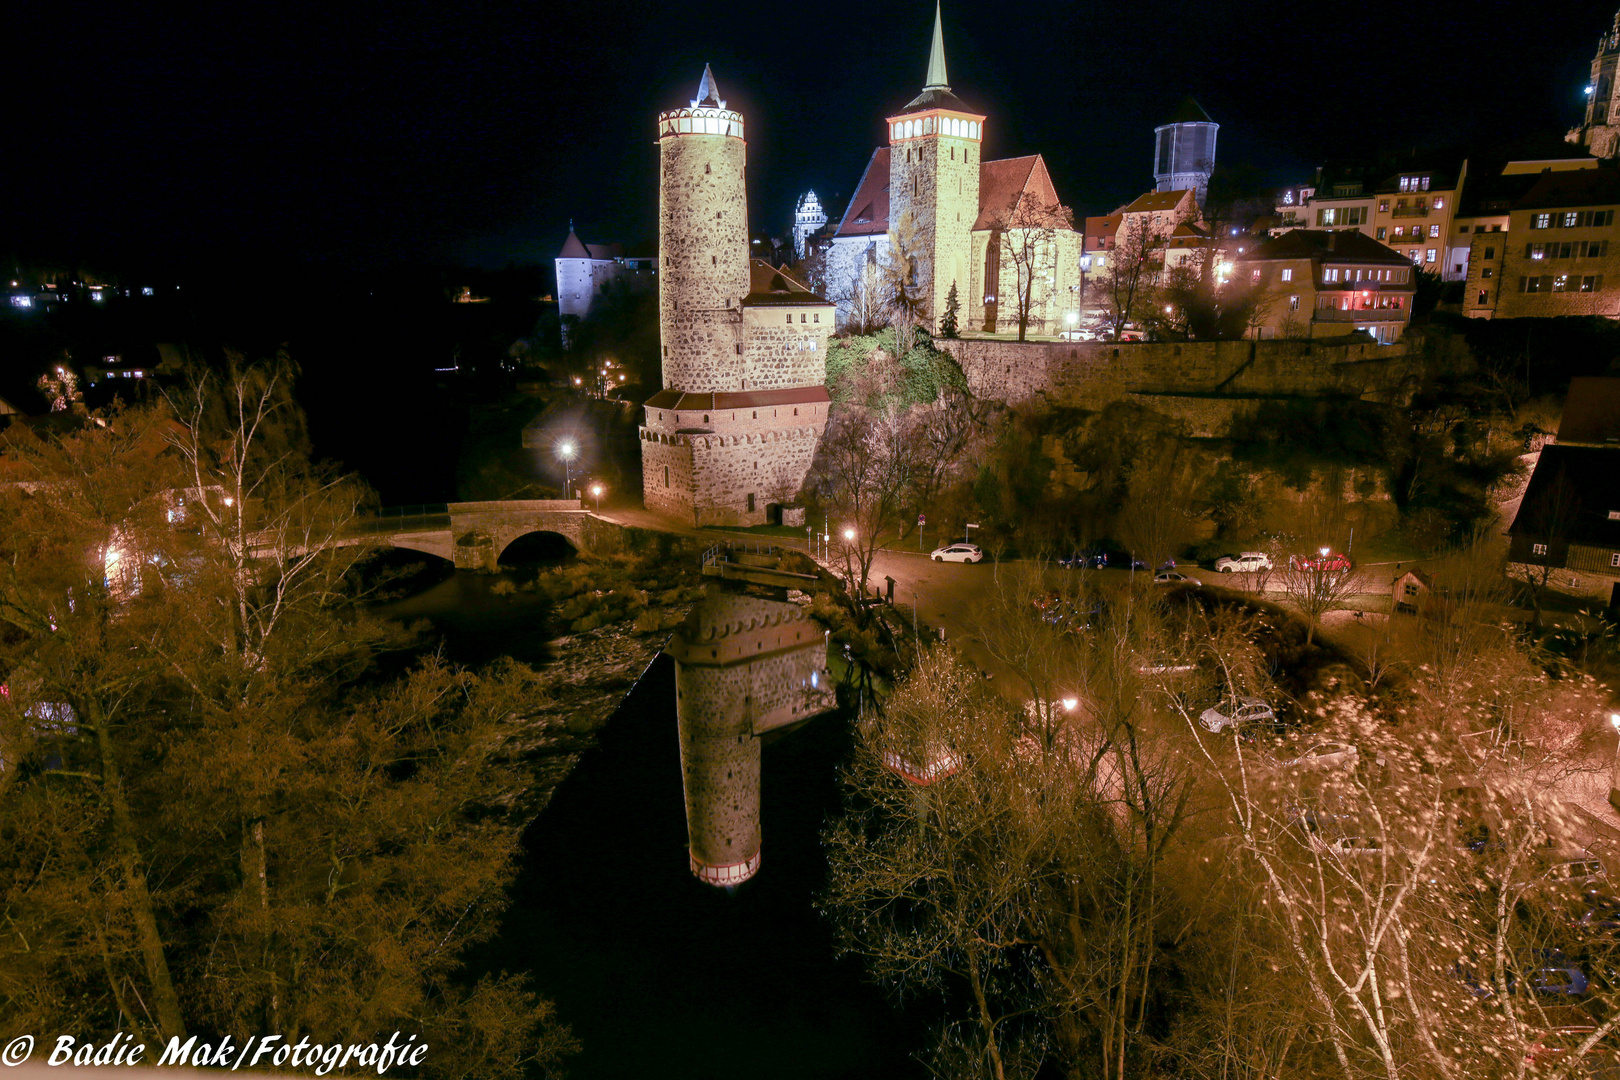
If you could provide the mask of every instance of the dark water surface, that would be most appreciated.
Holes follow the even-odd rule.
[[[921,1076],[908,1054],[920,1036],[877,989],[863,982],[857,961],[834,959],[828,923],[812,907],[826,880],[819,830],[838,804],[836,771],[850,744],[848,718],[836,712],[768,740],[764,750],[762,863],[758,876],[729,892],[699,882],[688,870],[672,661],[661,656],[608,724],[596,749],[587,754],[525,837],[525,861],[504,932],[488,953],[510,970],[528,970],[585,1045],[568,1072],[581,1080],[640,1076],[819,1078]]]
[[[472,971],[526,971],[584,1045],[567,1069],[574,1080],[641,1077],[769,1078],[921,1078],[922,1072],[909,1055],[924,1038],[917,1025],[863,978],[858,960],[834,958],[829,924],[813,907],[827,876],[819,832],[838,807],[837,767],[851,749],[850,717],[834,712],[764,739],[761,816],[764,837],[759,874],[731,891],[705,885],[689,872],[672,660],[661,656],[650,667],[524,837],[524,860],[501,935],[469,958]],[[532,592],[497,593],[501,579],[520,583],[533,572],[527,567],[495,576],[460,573],[423,577],[421,592],[378,609],[397,618],[429,618],[444,635],[447,654],[461,662],[482,663],[504,654],[539,665],[548,657],[548,606]]]

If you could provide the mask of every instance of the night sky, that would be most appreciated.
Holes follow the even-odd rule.
[[[882,119],[921,88],[933,10],[925,0],[785,4],[501,3],[459,2],[161,5],[15,4],[7,16],[9,93],[0,256],[226,274],[266,260],[347,268],[445,262],[491,265],[551,259],[573,217],[587,240],[653,238],[656,190],[654,116],[693,97],[705,60],[712,63],[724,96],[748,118],[752,224],[784,232],[798,191],[849,194],[882,130]],[[1152,128],[1191,92],[1221,125],[1218,161],[1267,184],[1306,178],[1323,159],[1489,146],[1536,135],[1556,137],[1579,119],[1586,67],[1617,0],[1417,0],[1340,5],[1102,0],[1084,3],[947,0],[944,11],[950,79],[959,96],[986,113],[991,156],[1044,153],[1061,196],[1081,213],[1103,213],[1150,186]]]

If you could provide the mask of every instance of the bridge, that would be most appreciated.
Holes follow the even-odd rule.
[[[583,508],[579,499],[510,500],[437,504],[387,509],[378,516],[357,521],[350,533],[356,543],[369,538],[400,548],[422,552],[452,561],[457,569],[493,569],[506,549],[520,537],[536,533],[553,533],[566,538],[576,549],[586,550],[599,540],[602,530],[616,528]]]

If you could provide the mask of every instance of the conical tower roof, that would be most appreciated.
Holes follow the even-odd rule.
[[[702,107],[725,108],[725,101],[718,96],[718,88],[710,66],[707,62],[700,84],[697,97],[692,103],[693,108]]]
[[[590,253],[575,232],[573,223],[571,219],[569,234],[560,252],[556,257],[560,259],[586,259],[591,258]]]
[[[931,49],[924,90],[950,90],[946,70],[942,28],[942,17],[940,0],[936,0],[936,16]]]
[[[1163,122],[1160,126],[1184,123],[1215,123],[1192,96],[1187,96],[1182,101],[1172,116]]]

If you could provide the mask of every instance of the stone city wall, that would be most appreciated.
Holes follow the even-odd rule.
[[[1300,341],[1242,341],[1175,343],[1036,342],[963,340],[940,343],[959,362],[974,395],[1013,403],[1038,398],[1061,404],[1085,405],[1113,399],[1124,393],[1242,397],[1341,394],[1361,397],[1398,394],[1408,374],[1409,355],[1405,345],[1332,345]]]
[[[697,488],[695,497],[697,524],[749,526],[768,523],[768,505],[788,501],[797,493],[807,475],[825,422],[782,431],[765,432],[757,436],[681,436],[691,442]],[[748,509],[749,496],[753,497],[753,510]]]

